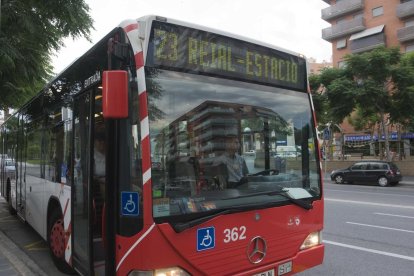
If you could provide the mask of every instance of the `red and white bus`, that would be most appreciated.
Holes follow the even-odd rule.
[[[324,209],[320,160],[312,102],[307,87],[307,61],[301,56],[277,47],[220,31],[159,16],[148,16],[135,20],[125,21],[49,83],[40,93],[9,118],[1,127],[1,156],[14,162],[13,178],[2,168],[1,193],[8,201],[10,210],[29,224],[48,242],[53,260],[60,270],[68,272],[74,270],[84,275],[290,275],[323,263],[324,250],[321,237]],[[296,151],[290,155],[279,155],[277,146],[288,146]]]

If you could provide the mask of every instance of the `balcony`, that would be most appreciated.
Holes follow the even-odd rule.
[[[345,22],[341,22],[337,24],[322,30],[322,38],[327,41],[331,42],[336,39],[351,34],[362,31],[366,29],[365,25],[365,21],[364,18],[357,18]]]
[[[407,27],[402,28],[398,30],[397,31],[397,37],[400,43],[401,42],[406,42],[412,40],[414,40],[414,26],[409,26]]]
[[[409,2],[402,3],[397,6],[397,8],[396,13],[398,18],[403,19],[412,16],[414,16],[414,1],[407,1]]]
[[[364,31],[353,35],[349,38],[351,53],[359,53],[371,50],[380,46],[385,46],[385,42],[384,25],[380,25],[378,26],[364,30]]]
[[[364,0],[348,0],[346,1],[341,1],[336,4],[333,5],[322,10],[322,14],[321,18],[326,21],[351,13],[357,11],[362,10],[364,7]]]

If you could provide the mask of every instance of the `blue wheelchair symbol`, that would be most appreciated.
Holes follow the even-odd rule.
[[[127,216],[138,216],[139,214],[139,196],[138,192],[121,192],[121,214]]]
[[[215,246],[215,228],[213,227],[207,227],[209,228],[205,228],[197,229],[197,251],[201,251],[214,248]]]

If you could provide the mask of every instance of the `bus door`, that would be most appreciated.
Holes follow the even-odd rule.
[[[74,120],[73,133],[74,144],[73,145],[73,158],[72,163],[74,167],[73,173],[72,194],[72,253],[73,267],[84,275],[91,275],[92,266],[91,261],[92,254],[91,253],[91,208],[90,194],[91,170],[91,149],[90,142],[91,138],[92,100],[91,90],[78,96],[74,100],[74,112],[73,116]]]
[[[24,120],[23,115],[19,115],[19,120],[18,141],[18,148],[16,160],[17,164],[16,178],[17,180],[16,185],[17,185],[16,189],[17,199],[17,207],[16,209],[17,213],[22,220],[25,220],[25,216],[26,194],[26,188],[25,165],[25,161],[26,163],[25,157],[26,153],[25,150],[27,145],[26,142],[26,134],[24,126]]]

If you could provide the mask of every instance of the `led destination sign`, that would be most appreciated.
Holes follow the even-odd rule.
[[[162,22],[154,21],[153,23],[147,59],[147,66],[151,66],[191,72],[222,76],[302,90],[306,89],[306,74],[305,59],[272,49],[235,39],[203,31]]]

